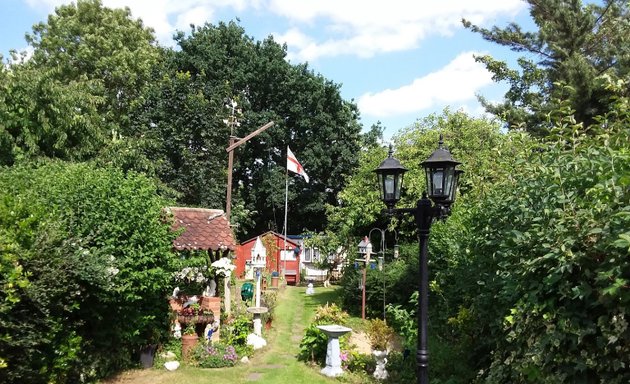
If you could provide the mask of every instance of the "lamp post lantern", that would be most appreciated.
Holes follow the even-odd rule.
[[[454,160],[448,149],[444,148],[442,135],[440,135],[438,148],[432,153],[428,159],[421,163],[425,171],[426,176],[428,197],[426,191],[414,208],[394,208],[401,196],[403,176],[407,169],[394,157],[391,145],[388,156],[375,171],[378,177],[381,199],[387,207],[387,212],[391,214],[398,213],[407,213],[414,216],[418,231],[419,243],[419,267],[420,271],[419,294],[419,299],[417,315],[418,329],[417,352],[417,379],[419,384],[428,384],[428,366],[429,358],[427,342],[428,314],[428,274],[427,253],[428,239],[433,218],[446,218],[450,212],[450,207],[454,201],[458,179],[462,171],[456,169],[460,162]]]

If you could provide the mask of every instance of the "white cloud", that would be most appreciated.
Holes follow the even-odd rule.
[[[426,2],[406,0],[373,1],[355,0],[324,0],[316,1],[270,0],[270,10],[297,24],[305,23],[313,28],[317,27],[317,34],[323,33],[326,37],[317,42],[311,41],[304,45],[294,44],[291,47],[292,58],[311,61],[321,57],[349,54],[361,57],[370,57],[383,52],[402,51],[417,48],[422,40],[432,35],[450,36],[461,24],[461,19],[466,18],[478,24],[484,24],[500,16],[514,16],[526,6],[522,0],[487,0],[481,1],[459,0],[446,0]],[[283,33],[276,33],[277,40],[282,42],[285,37]],[[323,30],[320,25],[326,26]]]
[[[376,93],[368,93],[359,97],[357,103],[363,115],[378,117],[386,117],[417,112],[438,106],[465,102],[474,99],[478,90],[492,83],[491,75],[482,64],[475,62],[473,56],[476,52],[465,52],[460,54],[446,66],[440,70],[414,80],[411,84],[403,86],[397,89],[389,89]]]
[[[142,19],[145,25],[154,29],[156,37],[161,44],[168,46],[173,45],[172,36],[177,29],[187,31],[189,30],[189,24],[201,25],[207,21],[213,22],[211,19],[219,8],[229,8],[239,11],[252,7],[256,8],[260,7],[260,0],[102,0],[105,7],[118,8],[128,7],[131,11],[133,17]],[[35,9],[43,9],[48,12],[52,12],[59,5],[72,3],[72,0],[25,0],[28,5]]]
[[[153,28],[159,41],[165,45],[172,45],[172,36],[176,29],[187,31],[190,23],[200,25],[209,20],[221,9],[229,8],[240,13],[249,9],[266,10],[269,14],[285,19],[291,27],[285,32],[279,31],[274,34],[278,42],[288,42],[291,59],[313,61],[321,57],[329,57],[341,55],[355,55],[361,57],[371,57],[380,53],[416,49],[422,40],[433,35],[449,36],[461,26],[460,19],[464,17],[481,25],[502,16],[513,16],[527,5],[521,0],[485,0],[481,1],[461,0],[422,1],[406,0],[373,1],[357,0],[141,0],[103,0],[104,5],[112,7],[128,6],[134,16],[142,19],[146,25]],[[61,4],[70,3],[70,0],[24,0],[33,8],[44,8],[48,11]]]

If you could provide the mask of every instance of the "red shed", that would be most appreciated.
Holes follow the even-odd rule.
[[[262,244],[266,250],[266,254],[267,264],[266,268],[268,273],[276,271],[282,276],[284,270],[284,275],[288,283],[299,284],[299,273],[300,251],[299,244],[284,236],[273,231],[270,231],[248,240],[242,243],[235,248],[236,260],[235,262],[236,268],[235,272],[237,276],[248,278],[247,274],[248,270],[247,265],[251,259],[252,251],[256,245],[256,240],[260,238]]]

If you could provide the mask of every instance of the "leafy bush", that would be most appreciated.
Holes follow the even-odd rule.
[[[411,354],[405,354],[395,351],[393,351],[388,354],[386,368],[389,374],[389,376],[385,382],[394,384],[403,383],[412,383],[416,381],[416,365],[415,356]],[[435,374],[431,374],[431,381],[432,383],[436,382]],[[433,368],[430,372],[434,372]],[[432,363],[431,367],[433,367]]]
[[[164,369],[164,363],[170,360],[166,358],[166,353],[171,352],[176,356],[173,360],[180,361],[182,360],[181,351],[182,353],[182,345],[181,338],[170,338],[165,344],[159,345],[156,351],[154,359],[154,368]]]
[[[227,345],[231,345],[237,348],[239,348],[247,346],[247,337],[252,331],[252,319],[244,313],[236,317],[231,321],[229,321],[221,326],[220,330],[221,334],[221,338]],[[251,353],[246,355],[251,355]]]
[[[9,283],[8,277],[18,282],[14,291],[8,291],[11,304],[10,310],[1,312],[0,326],[7,337],[0,338],[0,349],[8,367],[0,370],[0,381],[7,383],[20,382],[78,382],[80,377],[89,380],[106,375],[120,368],[135,365],[137,353],[146,345],[157,343],[168,330],[168,307],[164,298],[170,290],[173,233],[161,210],[167,203],[157,196],[155,183],[142,176],[106,169],[96,169],[84,164],[51,163],[39,166],[26,166],[0,170],[0,211],[16,212],[0,219],[0,233],[8,233],[9,246],[2,247],[2,261],[11,256],[17,271],[23,274],[1,275],[2,285]],[[20,275],[28,278],[28,284],[22,284]]]
[[[270,320],[273,320],[274,314],[275,309],[277,305],[277,292],[268,290],[263,292],[261,296],[261,305],[267,308],[269,312],[261,314],[261,319],[263,323],[264,323]]]
[[[387,325],[385,321],[377,318],[369,320],[366,328],[366,332],[371,346],[373,350],[383,351],[388,349],[388,345],[392,338],[394,334],[393,329]]]
[[[630,337],[627,308],[630,302],[628,253],[630,220],[630,152],[628,148],[627,129],[630,119],[627,99],[620,98],[614,115],[602,117],[600,124],[589,127],[589,135],[579,134],[584,127],[577,127],[568,113],[556,121],[555,136],[535,144],[527,151],[511,154],[518,161],[510,177],[493,185],[493,189],[471,199],[464,199],[444,226],[463,225],[465,230],[455,229],[457,245],[451,248],[450,269],[442,269],[437,278],[448,314],[440,333],[472,348],[467,355],[476,357],[469,362],[480,374],[480,379],[490,383],[501,382],[563,383],[584,382],[626,383],[630,378]]]

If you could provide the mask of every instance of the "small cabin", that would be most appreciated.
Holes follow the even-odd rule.
[[[280,234],[273,231],[269,231],[265,233],[243,242],[235,248],[236,259],[235,262],[236,268],[235,272],[237,277],[253,280],[253,272],[252,263],[257,261],[257,257],[262,257],[266,258],[266,267],[265,269],[267,273],[277,272],[279,276],[284,276],[287,284],[298,284],[300,280],[299,275],[301,249],[298,243]]]

